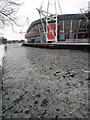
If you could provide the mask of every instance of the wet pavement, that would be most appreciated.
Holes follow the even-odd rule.
[[[56,118],[54,119],[61,118],[88,118],[88,80],[89,82],[88,73],[88,54],[89,53],[76,50],[58,50],[44,49],[27,47],[15,45],[8,45],[7,50],[4,62],[3,77],[3,86],[2,107],[2,117],[5,118]]]

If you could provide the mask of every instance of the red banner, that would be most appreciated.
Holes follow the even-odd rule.
[[[55,35],[56,27],[55,23],[50,23],[48,26],[48,41],[55,41]]]

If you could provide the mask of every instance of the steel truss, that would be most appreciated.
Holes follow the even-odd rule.
[[[49,23],[52,23],[50,22],[54,21],[56,30],[55,31],[56,34],[54,34],[54,31],[51,31],[52,33],[55,39],[54,41],[57,42],[57,28],[58,30],[57,23],[58,25],[57,21],[58,19],[57,6],[58,4],[60,11],[60,13],[62,13],[59,1],[57,0],[48,0],[47,3],[47,11],[45,11],[42,9],[43,7],[44,0],[43,0],[41,5],[39,9],[37,9],[39,13],[41,21],[42,26],[43,28],[44,34],[46,38],[46,42],[48,42],[49,41],[48,36],[48,26],[50,30],[51,30],[51,26],[50,28]],[[52,7],[53,5],[54,13],[51,13],[50,8],[51,5]],[[43,15],[44,18],[42,18]],[[52,1],[54,2],[51,2]]]

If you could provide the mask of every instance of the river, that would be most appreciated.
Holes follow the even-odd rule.
[[[3,83],[2,104],[2,117],[5,118],[87,118],[88,116],[88,79],[89,81],[88,74],[88,53],[86,52],[75,50],[66,50],[60,49],[56,50],[52,49],[46,49],[29,47],[25,47],[18,44],[12,44],[14,45],[9,45],[8,44],[4,62],[3,75]]]

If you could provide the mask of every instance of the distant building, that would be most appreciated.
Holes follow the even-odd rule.
[[[6,44],[7,43],[7,39],[3,37],[0,37],[0,46],[2,44]]]

